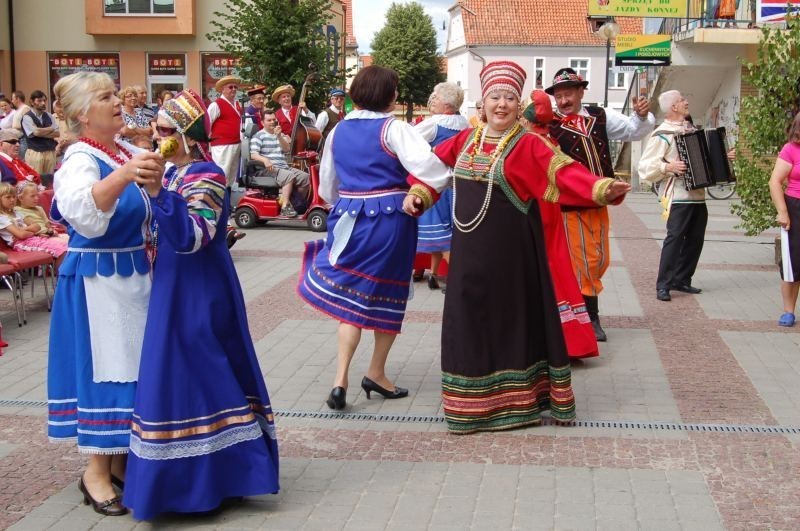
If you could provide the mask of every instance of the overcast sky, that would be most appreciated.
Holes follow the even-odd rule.
[[[360,53],[368,53],[371,49],[371,43],[375,33],[384,26],[386,12],[393,2],[392,0],[352,0],[353,8],[353,20],[354,30]],[[442,29],[442,23],[449,24],[448,8],[455,4],[456,0],[417,0],[424,8],[426,12],[432,19],[435,29],[436,27],[440,54],[444,52],[444,42],[448,31]],[[410,3],[412,0],[394,0],[401,4]]]

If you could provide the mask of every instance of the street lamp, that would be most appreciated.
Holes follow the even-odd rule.
[[[620,28],[613,18],[610,18],[598,29],[597,34],[606,40],[606,56],[605,67],[606,71],[605,80],[604,107],[608,107],[608,91],[609,79],[610,41],[618,36],[620,32]]]

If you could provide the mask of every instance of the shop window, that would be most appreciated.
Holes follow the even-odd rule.
[[[104,14],[116,16],[121,15],[142,16],[153,15],[170,16],[175,14],[175,0],[104,0]]]

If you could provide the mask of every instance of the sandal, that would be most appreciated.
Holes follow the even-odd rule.
[[[788,312],[784,312],[780,317],[778,322],[779,326],[790,327],[794,326],[795,322],[795,314]]]

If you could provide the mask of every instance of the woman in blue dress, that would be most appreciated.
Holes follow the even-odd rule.
[[[266,387],[249,332],[243,295],[226,242],[225,225],[228,218],[224,171],[212,162],[204,145],[210,130],[205,106],[197,93],[188,89],[167,102],[159,112],[156,125],[165,158],[172,162],[162,182],[147,184],[155,223],[156,253],[152,295],[147,320],[139,380],[134,409],[124,500],[137,519],[150,519],[164,512],[203,512],[217,508],[225,499],[278,492],[278,453],[273,416]],[[177,150],[170,153],[166,146],[177,143]]]
[[[159,154],[140,152],[129,144],[115,142],[114,137],[122,126],[121,105],[111,78],[101,73],[82,72],[61,78],[53,89],[63,108],[67,126],[80,138],[66,150],[62,166],[55,174],[51,217],[68,225],[69,249],[61,265],[53,306],[49,342],[48,371],[48,434],[51,441],[76,440],[79,452],[89,455],[88,465],[78,484],[84,499],[98,513],[111,516],[127,514],[111,482],[119,485],[125,473],[125,459],[129,446],[131,418],[150,291],[150,263],[146,254],[150,217],[149,199],[138,185],[163,174],[163,160]]]
[[[431,253],[431,272],[428,278],[429,289],[438,289],[437,271],[442,260],[449,262],[450,243],[452,235],[452,188],[446,187],[437,202],[418,218],[418,228],[417,253]],[[429,100],[430,117],[417,124],[415,128],[432,147],[455,135],[462,130],[469,127],[468,120],[458,113],[463,101],[463,90],[454,83],[444,83],[436,84]]]
[[[377,66],[368,66],[355,75],[350,91],[356,109],[339,122],[329,134],[321,163],[319,194],[334,207],[329,217],[327,241],[307,242],[298,289],[299,295],[312,306],[339,321],[337,374],[327,404],[332,410],[345,408],[349,365],[360,340],[362,329],[374,330],[375,344],[369,369],[361,384],[369,399],[372,391],[388,398],[400,398],[408,395],[408,390],[394,385],[385,375],[385,364],[396,335],[400,332],[410,288],[411,272],[417,235],[417,220],[401,211],[403,200],[408,192],[418,194],[427,207],[432,204],[436,193],[448,184],[449,170],[430,152],[430,147],[411,125],[393,119],[392,112],[397,95],[398,75],[392,70]],[[418,184],[409,190],[407,179],[409,172],[428,185]]]

